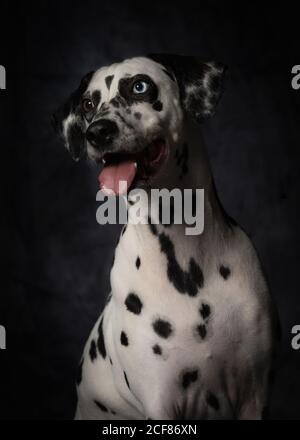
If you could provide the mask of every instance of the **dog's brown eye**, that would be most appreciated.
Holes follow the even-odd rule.
[[[84,99],[82,102],[82,108],[83,112],[87,113],[94,109],[94,105],[91,99]]]

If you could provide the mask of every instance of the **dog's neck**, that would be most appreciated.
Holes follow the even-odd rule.
[[[177,139],[170,142],[170,156],[166,168],[159,180],[158,185],[161,189],[164,187],[170,189],[177,188],[182,189],[197,189],[201,188],[207,190],[211,184],[211,172],[199,124],[188,118],[186,118],[180,133],[176,134]]]
[[[207,236],[216,235],[225,235],[228,228],[228,223],[227,218],[219,201],[216,192],[206,152],[199,124],[187,118],[184,125],[181,133],[173,144],[171,144],[168,162],[158,177],[153,183],[152,188],[159,189],[166,189],[170,191],[177,188],[182,191],[186,189],[197,190],[204,189],[204,231],[198,238],[203,241]],[[186,235],[186,224],[182,225],[173,225],[177,230],[179,236]],[[155,217],[157,218],[159,210],[159,206],[151,206],[151,212],[156,213]],[[195,236],[191,236],[191,240],[195,240]],[[147,194],[150,194],[150,188]]]

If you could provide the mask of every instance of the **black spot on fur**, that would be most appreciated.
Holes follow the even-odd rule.
[[[158,93],[158,89],[156,85],[152,79],[148,75],[142,74],[138,74],[131,77],[125,77],[120,79],[118,89],[119,87],[119,92],[122,98],[126,101],[127,105],[131,105],[137,102],[145,102],[154,103],[157,99]],[[145,93],[135,94],[133,92],[133,86],[136,81],[144,81],[148,83],[148,88]]]
[[[131,114],[131,110],[128,106],[128,108],[125,109],[127,110],[125,110],[127,114]]]
[[[82,358],[78,366],[76,378],[76,382],[77,386],[79,386],[82,380],[82,371],[83,363],[84,359]]]
[[[173,331],[172,328],[171,324],[167,321],[162,319],[156,319],[158,320],[154,321],[152,325],[155,332],[161,337],[166,339],[167,338],[171,335]]]
[[[101,98],[101,92],[99,90],[95,90],[92,94],[92,100],[94,104],[95,108],[96,107],[99,105]]]
[[[158,355],[162,355],[162,351],[161,347],[157,344],[153,346],[152,349],[154,354]]]
[[[211,312],[210,307],[208,304],[202,303],[200,310],[199,309],[200,314],[205,321],[208,317],[209,317]]]
[[[128,103],[124,97],[123,97],[119,94],[118,93],[117,98],[119,102],[121,107],[126,108],[128,108]]]
[[[203,324],[201,324],[197,326],[197,330],[199,335],[200,335],[201,339],[205,339],[205,338],[207,334],[206,326]]]
[[[113,365],[112,359],[110,358],[109,357],[110,364]]]
[[[120,341],[123,346],[128,346],[129,344],[128,338],[125,332],[123,331],[122,330],[120,337]]]
[[[141,262],[140,257],[137,257],[136,262],[136,267],[138,270],[141,264]]]
[[[153,235],[158,235],[158,233],[156,225],[151,223],[151,219],[149,216],[148,221],[149,227]]]
[[[111,84],[114,77],[114,75],[110,75],[106,77],[105,80],[106,85],[108,90],[110,89]]]
[[[186,389],[194,382],[197,381],[198,377],[198,370],[191,370],[193,371],[188,371],[182,374],[182,386],[185,390]]]
[[[229,268],[224,266],[225,265],[221,265],[219,271],[221,276],[222,276],[226,281],[229,276],[230,276],[231,272]]]
[[[117,97],[113,98],[110,102],[113,107],[118,108],[120,107],[120,104],[117,98],[115,98]]]
[[[126,231],[127,227],[127,226],[126,224],[123,228],[122,233],[122,237]]]
[[[99,409],[104,412],[108,412],[108,409],[101,403],[97,400],[94,400],[94,402]]]
[[[69,150],[71,155],[74,160],[78,160],[82,158],[86,151],[86,141],[85,137],[83,121],[74,122],[70,124],[67,130],[67,141],[69,146]]]
[[[143,306],[143,304],[138,296],[134,293],[129,293],[125,301],[125,304],[127,308],[127,310],[137,315],[140,314]]]
[[[161,101],[157,101],[153,103],[152,108],[156,111],[160,112],[163,108],[163,103],[162,105]]]
[[[90,349],[89,352],[90,358],[92,362],[96,359],[97,356],[97,352],[95,340],[92,340],[90,345]]]
[[[199,266],[192,257],[190,260],[189,268],[190,276],[191,280],[195,283],[201,288],[203,287],[204,280],[203,273]]]
[[[202,271],[198,264],[194,260],[192,257],[190,260],[189,271],[184,271],[180,266],[176,258],[175,253],[174,246],[172,242],[169,237],[165,233],[159,234],[159,238],[161,250],[166,255],[168,262],[167,271],[168,277],[170,281],[179,292],[183,294],[187,293],[189,296],[193,296],[197,295],[198,289],[203,287],[204,283],[204,279]]]
[[[143,115],[139,112],[135,112],[134,115],[134,117],[138,120],[140,120],[142,116]]]
[[[124,375],[125,381],[129,390],[130,390],[130,387],[128,379],[125,371],[124,370]]]
[[[98,329],[98,338],[97,343],[98,349],[104,360],[106,357],[106,350],[104,338],[103,331],[103,318],[102,316]]]
[[[220,407],[218,398],[211,392],[209,391],[206,396],[206,400],[207,404],[211,407],[216,411],[218,411]]]

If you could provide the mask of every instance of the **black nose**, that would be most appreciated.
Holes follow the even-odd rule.
[[[118,127],[116,123],[110,120],[106,119],[102,119],[97,121],[96,121],[90,125],[86,132],[86,137],[90,144],[96,148],[100,148],[104,146],[110,145],[118,132]]]

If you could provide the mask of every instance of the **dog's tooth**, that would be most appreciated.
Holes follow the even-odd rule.
[[[134,162],[134,165],[136,169],[137,167],[137,162]]]
[[[105,164],[106,164],[106,161],[103,157],[102,159],[102,163]]]

